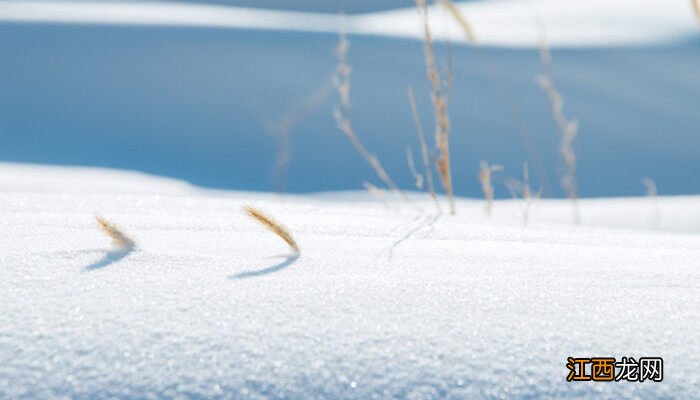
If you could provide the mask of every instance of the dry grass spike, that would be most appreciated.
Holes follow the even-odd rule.
[[[691,0],[693,8],[694,13],[697,19],[698,23],[700,23],[700,0]]]
[[[472,46],[477,46],[477,40],[472,26],[469,22],[464,15],[454,3],[449,0],[438,0],[438,3],[446,9],[460,26],[463,30],[468,40]]]
[[[489,218],[492,216],[494,197],[494,189],[492,183],[492,173],[500,171],[503,171],[503,167],[499,165],[490,165],[485,161],[481,160],[480,165],[479,180],[482,186],[482,190],[484,194],[486,200],[485,211],[487,217]]]
[[[551,71],[551,56],[547,44],[544,26],[539,23],[539,39],[540,57],[545,73],[537,76],[536,81],[544,92],[546,93],[551,105],[551,112],[560,134],[560,139],[559,152],[565,166],[565,171],[561,177],[560,183],[572,203],[572,215],[575,224],[580,225],[581,219],[578,201],[578,187],[576,157],[574,149],[574,143],[578,133],[578,122],[566,117],[563,110],[564,106],[564,101],[562,96],[556,86]]]
[[[294,252],[298,254],[300,253],[300,249],[288,228],[272,217],[266,214],[261,210],[255,207],[248,205],[244,205],[242,208],[245,214],[255,220],[287,243]]]
[[[98,214],[94,214],[99,227],[107,236],[111,238],[114,244],[121,247],[130,247],[136,243],[124,233],[122,231],[119,227]]]
[[[428,16],[428,9],[426,0],[416,0],[416,4],[422,15],[422,21],[424,33],[424,49],[426,66],[428,78],[432,89],[432,98],[436,122],[436,129],[435,140],[439,155],[436,161],[436,166],[441,179],[441,183],[448,197],[450,208],[450,214],[455,215],[456,211],[453,190],[450,164],[449,145],[449,140],[450,124],[447,112],[447,96],[443,94],[443,86],[436,66],[432,35],[430,28]]]

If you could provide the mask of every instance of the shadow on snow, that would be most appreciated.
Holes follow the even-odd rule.
[[[125,246],[113,249],[106,252],[102,258],[91,264],[87,266],[82,270],[89,271],[101,269],[119,261],[131,254],[135,249],[135,245],[131,245]]]
[[[232,279],[244,279],[263,276],[273,273],[278,272],[292,265],[299,258],[299,254],[294,254],[292,255],[284,256],[285,258],[282,262],[263,269],[258,270],[254,270],[244,271],[234,275],[229,278]]]

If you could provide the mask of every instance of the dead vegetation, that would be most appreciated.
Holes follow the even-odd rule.
[[[242,209],[245,214],[256,221],[268,230],[286,242],[294,252],[298,254],[300,253],[300,249],[288,228],[283,225],[278,221],[261,210],[255,207],[246,204]]]
[[[423,175],[419,173],[416,169],[412,151],[410,146],[405,149],[406,151],[407,163],[410,171],[414,179],[414,184],[418,190],[423,190],[424,185],[423,181],[424,181]]]
[[[436,124],[435,142],[438,153],[436,164],[437,170],[439,174],[442,186],[448,198],[450,206],[450,214],[454,215],[456,212],[451,175],[449,143],[450,124],[447,109],[447,104],[448,100],[447,95],[443,94],[443,84],[441,80],[436,66],[432,35],[429,23],[428,8],[425,0],[416,0],[417,6],[421,12],[424,35],[424,49],[427,74],[432,90],[432,99]]]
[[[564,100],[556,86],[551,71],[551,55],[548,48],[544,31],[544,27],[540,23],[540,57],[544,72],[536,77],[536,81],[542,89],[547,95],[551,105],[551,112],[560,134],[560,138],[559,153],[564,163],[565,169],[560,179],[561,185],[567,196],[572,201],[572,213],[574,224],[580,224],[581,220],[578,199],[578,184],[576,172],[576,155],[574,149],[574,144],[578,130],[578,125],[577,121],[568,119],[563,112]]]
[[[492,173],[502,171],[503,167],[499,165],[490,165],[485,161],[481,160],[480,165],[479,179],[486,202],[484,210],[487,217],[491,218],[493,209],[494,195],[494,189],[492,183]]]
[[[363,182],[363,186],[373,197],[382,202],[385,207],[389,208],[389,205],[386,199],[386,190],[379,188],[371,183],[367,181]]]
[[[519,205],[524,224],[527,225],[530,217],[530,212],[535,202],[541,197],[542,189],[540,189],[535,193],[532,192],[528,165],[526,162],[523,166],[523,181],[513,178],[506,179],[505,184],[514,200],[519,201]]]
[[[352,69],[347,60],[347,55],[350,44],[345,35],[342,31],[339,36],[339,42],[335,51],[338,61],[336,72],[333,77],[333,82],[339,97],[340,103],[334,110],[334,116],[338,129],[348,138],[359,153],[372,168],[380,179],[389,189],[394,191],[400,195],[405,201],[411,202],[408,198],[399,188],[388,174],[382,165],[377,156],[369,152],[357,135],[353,127],[350,115],[351,104],[350,99],[350,93],[351,87],[350,74]]]
[[[421,120],[418,112],[414,94],[412,88],[408,87],[408,96],[413,118],[417,133],[421,150],[421,154],[426,182],[428,191],[431,197],[435,202],[437,209],[440,214],[442,213],[442,208],[436,194],[429,153]]]
[[[477,46],[477,38],[473,29],[471,25],[463,13],[459,10],[457,6],[449,0],[438,0],[439,4],[448,11],[448,12],[453,18],[460,26],[464,32],[468,40],[472,46]]]
[[[98,214],[95,214],[95,218],[99,227],[105,235],[112,239],[113,244],[119,247],[129,247],[134,246],[135,242],[130,238],[115,224],[109,221],[103,217]]]
[[[332,92],[331,80],[327,76],[315,90],[300,102],[296,103],[298,106],[282,115],[276,120],[267,125],[267,129],[275,136],[276,142],[275,171],[275,188],[278,193],[284,193],[286,189],[288,171],[291,160],[291,137],[293,130],[313,113],[322,105]]]

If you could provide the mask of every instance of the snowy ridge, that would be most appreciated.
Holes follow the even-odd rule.
[[[538,203],[530,228],[524,228],[506,201],[495,204],[496,221],[486,221],[479,201],[459,200],[459,216],[451,217],[390,208],[360,195],[347,202],[331,196],[276,196],[251,193],[206,191],[136,174],[109,171],[1,165],[0,188],[35,174],[35,185],[0,191],[0,293],[0,398],[170,398],[181,396],[192,398],[583,398],[692,398],[700,389],[697,373],[699,335],[700,239],[697,235],[571,225],[564,223],[565,200]],[[567,356],[662,356],[665,362],[664,383],[605,383],[577,384],[565,382]],[[290,256],[283,243],[243,216],[239,207],[246,202],[260,206],[288,225],[301,245],[301,258]],[[92,218],[92,211],[99,211],[136,238],[137,248],[115,258]],[[641,210],[646,198],[584,201],[581,211],[612,215],[624,204]],[[110,188],[90,185],[109,179],[117,182]],[[150,193],[128,191],[139,181]],[[673,199],[679,203],[697,204],[698,197]],[[664,224],[672,226],[675,216],[664,213]],[[418,205],[430,211],[433,204],[425,198]],[[48,190],[41,181],[51,181],[55,189]],[[697,211],[682,217],[697,220]]]
[[[696,33],[697,29],[690,2],[683,0],[665,0],[662,8],[657,0],[631,0],[610,2],[605,0],[570,1],[550,0],[482,0],[460,4],[459,8],[473,25],[479,42],[484,45],[515,47],[536,47],[539,41],[537,27],[538,18],[546,25],[549,46],[582,47],[620,46],[658,44],[679,41]],[[419,17],[415,9],[411,8],[342,17],[323,13],[283,11],[175,2],[130,1],[126,2],[107,1],[101,2],[26,0],[0,0],[0,21],[13,22],[169,26],[254,29],[336,33],[340,26],[344,26],[348,33],[422,39]],[[454,42],[466,42],[459,26],[441,8],[433,6],[431,11],[435,38],[439,40],[449,39]]]

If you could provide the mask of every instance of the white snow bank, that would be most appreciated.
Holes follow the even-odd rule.
[[[505,202],[496,203],[497,221],[485,221],[478,202],[461,200],[457,217],[418,213],[405,206],[400,211],[359,195],[345,202],[342,195],[280,197],[250,193],[210,192],[139,175],[106,171],[0,165],[0,188],[16,184],[17,179],[37,184],[0,191],[0,294],[0,398],[363,398],[692,398],[700,389],[698,345],[700,341],[700,271],[700,235],[564,225],[565,201],[540,202],[530,228],[524,228]],[[666,361],[663,383],[566,383],[566,356],[661,356]],[[301,258],[290,257],[283,243],[243,216],[239,209],[244,202],[260,206],[288,225],[303,248]],[[109,252],[108,240],[98,231],[91,213],[96,210],[120,225],[138,241],[136,250],[125,253]],[[583,218],[593,209],[598,218],[619,219],[620,207],[641,208],[647,199],[582,201]],[[149,193],[122,191],[124,179],[150,187]],[[665,223],[672,226],[675,213],[664,212]],[[431,210],[431,201],[421,200],[419,206]],[[675,202],[697,203],[697,196]]]
[[[548,45],[556,47],[595,47],[657,44],[675,41],[697,34],[698,27],[689,0],[670,0],[662,2],[655,0],[496,0],[486,0],[461,3],[458,7],[473,26],[478,42],[485,45],[516,47],[537,47],[539,42],[538,18],[545,28]],[[422,32],[416,28],[418,19],[416,11],[411,9],[381,12],[358,18],[361,32],[394,36],[403,36],[422,39]],[[432,18],[435,37],[439,39],[465,40],[461,29],[442,7],[433,7]]]
[[[329,18],[327,14],[231,7],[222,5],[190,4],[183,2],[142,2],[136,1],[121,2],[111,1],[97,2],[75,1],[10,0],[0,2],[0,21],[85,24],[149,25],[165,26],[266,29],[304,31],[337,31],[338,17]]]
[[[58,193],[72,193],[76,192],[85,193],[119,193],[168,194],[174,194],[186,192],[192,188],[189,184],[179,180],[157,177],[137,172],[108,169],[94,169],[90,168],[0,163],[0,192],[16,193],[36,191]]]
[[[690,2],[686,0],[668,0],[661,3],[656,0],[588,0],[584,1],[538,0],[485,0],[462,3],[458,5],[473,26],[480,43],[484,45],[516,47],[536,47],[538,43],[537,19],[540,18],[546,28],[549,45],[555,47],[643,45],[664,43],[683,39],[696,34],[697,28]],[[7,0],[0,2],[0,21],[87,24],[115,24],[284,30],[320,32],[335,32],[344,25],[348,33],[422,39],[419,17],[414,7],[410,8],[342,17],[332,14],[270,10],[174,2],[89,2],[77,1]],[[449,39],[459,42],[465,40],[459,26],[439,7],[432,7],[433,25],[436,39]]]

